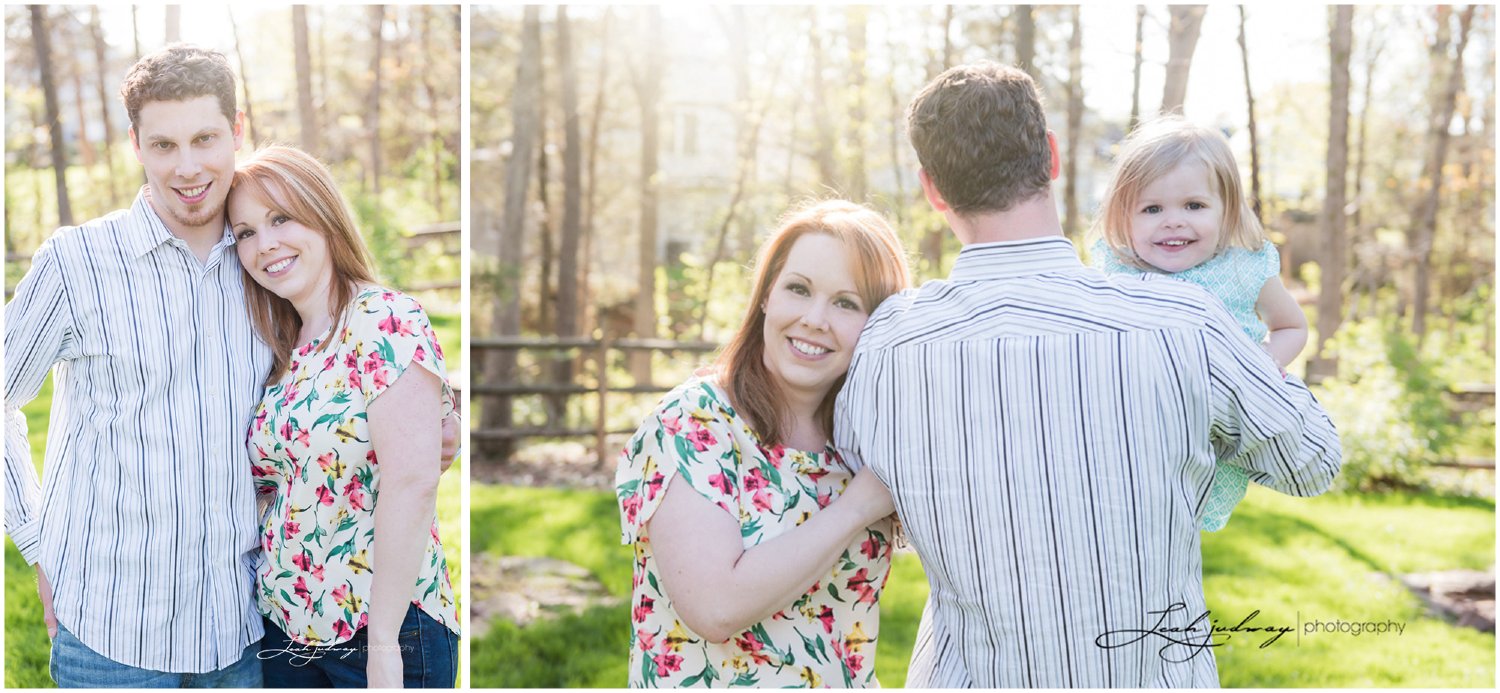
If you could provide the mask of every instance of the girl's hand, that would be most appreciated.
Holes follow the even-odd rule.
[[[403,662],[399,646],[395,645],[380,646],[370,645],[367,650],[367,687],[372,689],[381,688],[404,688],[403,667]]]

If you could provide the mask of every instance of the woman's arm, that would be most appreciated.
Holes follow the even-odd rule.
[[[816,582],[825,578],[852,538],[865,527],[895,511],[886,486],[867,468],[857,473],[843,494],[798,527],[748,550],[743,548],[740,526],[733,516],[674,477],[648,525],[652,549],[662,573],[663,589],[688,627],[711,641],[721,642],[792,604]]]
[[[1308,323],[1305,315],[1296,301],[1281,282],[1280,277],[1273,275],[1262,287],[1256,305],[1256,311],[1268,327],[1268,342],[1266,347],[1277,363],[1284,370],[1300,353],[1308,341]]]
[[[369,431],[380,469],[379,491],[374,510],[375,527],[372,588],[368,609],[367,635],[370,648],[367,670],[369,688],[402,686],[402,661],[398,643],[399,628],[411,604],[435,512],[436,492],[440,474],[440,381],[433,373],[414,363],[369,405],[368,412]]]

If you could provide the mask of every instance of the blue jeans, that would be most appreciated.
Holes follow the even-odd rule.
[[[329,646],[309,646],[292,641],[277,624],[267,619],[260,654],[265,688],[367,688],[367,629],[360,629],[349,641]],[[398,634],[398,645],[401,649],[404,672],[404,688],[454,688],[456,683],[458,635],[413,605],[409,607]]]
[[[134,667],[114,661],[90,649],[59,624],[57,634],[52,642],[49,671],[54,682],[61,688],[259,688],[262,684],[261,668],[256,658],[260,648],[259,642],[251,642],[237,662],[217,671],[199,674],[162,672]]]

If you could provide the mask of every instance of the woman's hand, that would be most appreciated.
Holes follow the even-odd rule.
[[[868,466],[858,471],[843,494],[834,502],[839,503],[850,503],[858,509],[864,525],[869,525],[895,512],[894,503],[888,489]]]
[[[404,688],[403,667],[403,662],[399,645],[379,645],[369,644],[367,651],[367,687],[372,689],[381,688]]]

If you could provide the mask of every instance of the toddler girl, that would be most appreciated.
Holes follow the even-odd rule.
[[[1161,273],[1202,286],[1222,301],[1250,338],[1262,344],[1282,370],[1299,354],[1308,339],[1307,319],[1279,278],[1279,254],[1244,199],[1238,168],[1225,138],[1220,133],[1170,116],[1141,125],[1124,141],[1091,234],[1098,238],[1089,252],[1095,266],[1110,274]],[[1217,467],[1200,527],[1208,532],[1223,529],[1235,505],[1244,497],[1250,477],[1243,469],[1220,462]]]

